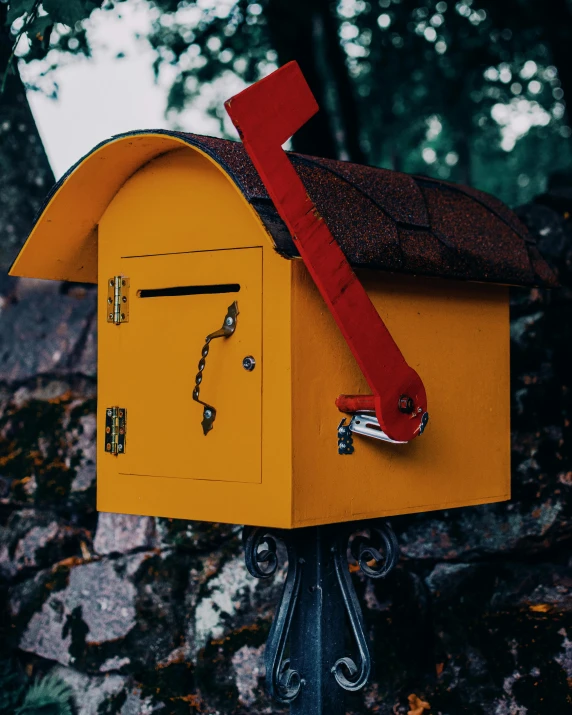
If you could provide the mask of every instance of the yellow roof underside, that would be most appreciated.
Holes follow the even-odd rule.
[[[151,133],[141,133],[119,137],[97,148],[78,163],[60,183],[37,220],[31,233],[8,273],[14,276],[92,283],[97,283],[97,225],[106,208],[119,189],[140,167],[160,155],[183,146],[200,153],[216,164],[212,158],[178,137]]]

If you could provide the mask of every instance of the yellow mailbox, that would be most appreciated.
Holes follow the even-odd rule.
[[[351,450],[337,437],[342,416],[335,404],[339,394],[368,394],[368,386],[241,143],[169,131],[139,131],[111,138],[82,159],[56,184],[11,271],[11,275],[98,284],[98,402],[97,505],[105,511],[291,528],[505,500],[510,496],[509,305],[507,285],[550,286],[555,280],[520,220],[499,201],[479,191],[441,181],[343,162],[290,154],[290,158],[307,191],[359,277],[405,357],[423,379],[429,398],[430,420],[424,435],[405,445],[375,439],[375,424],[354,425]]]

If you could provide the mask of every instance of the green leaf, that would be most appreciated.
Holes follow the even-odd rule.
[[[53,21],[59,23],[72,27],[77,23],[87,19],[91,13],[100,3],[94,2],[90,0],[43,0],[43,6],[46,11],[52,17]]]
[[[11,26],[16,20],[32,10],[36,0],[12,0],[9,4],[6,21],[6,26]]]
[[[28,35],[31,40],[38,39],[42,39],[45,34],[46,29],[54,24],[54,22],[50,15],[46,14],[35,18],[34,20],[26,29]]]
[[[55,675],[48,674],[40,680],[37,680],[28,690],[22,704],[15,712],[16,715],[72,715],[71,703],[72,697],[72,691],[69,685]]]

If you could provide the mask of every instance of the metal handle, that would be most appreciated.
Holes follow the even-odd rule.
[[[222,327],[205,338],[205,343],[202,349],[201,358],[198,364],[198,372],[195,379],[195,385],[192,395],[193,400],[203,405],[203,419],[201,423],[205,437],[212,428],[216,416],[216,409],[211,405],[199,399],[200,393],[200,388],[206,363],[206,359],[209,353],[209,346],[211,341],[216,338],[223,337],[228,338],[235,332],[236,328],[238,314],[239,314],[237,301],[234,301],[228,308]]]

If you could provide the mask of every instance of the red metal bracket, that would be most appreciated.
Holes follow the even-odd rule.
[[[318,212],[282,146],[290,137],[318,111],[318,105],[297,63],[291,62],[228,100],[225,107],[279,214],[286,224],[304,262],[352,352],[372,391],[373,396],[340,396],[336,403],[342,412],[374,410],[381,428],[392,440],[409,441],[422,432],[422,421],[427,410],[426,392],[419,375],[409,366],[323,219]]]

